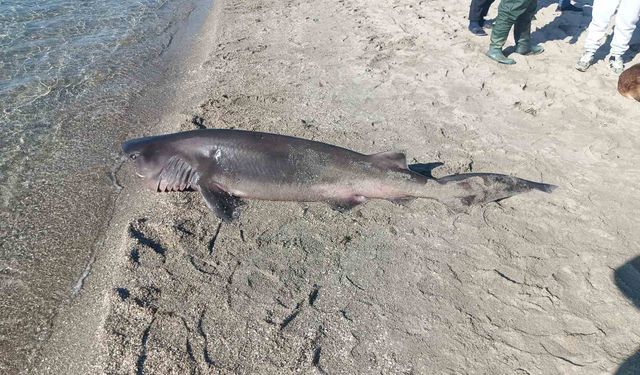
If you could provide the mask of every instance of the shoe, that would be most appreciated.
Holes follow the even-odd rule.
[[[468,28],[471,33],[477,36],[486,36],[487,34],[482,27],[480,23],[481,22],[470,22]]]
[[[483,19],[479,21],[480,26],[485,29],[491,29],[493,26],[493,21],[491,20],[487,20]]]
[[[566,5],[561,6],[559,5],[556,10],[556,11],[565,12],[565,11],[578,12],[582,12],[583,10],[582,8],[574,6],[573,4],[569,3]]]
[[[545,50],[543,46],[539,44],[533,44],[529,43],[528,45],[521,44],[517,44],[515,52],[521,55],[536,55],[541,54]]]
[[[503,53],[501,49],[497,48],[491,48],[486,52],[486,56],[497,62],[502,64],[511,65],[516,64],[516,61],[510,58],[506,57]]]
[[[624,70],[624,65],[623,61],[622,56],[610,56],[609,59],[609,67],[613,73],[618,75],[622,73]]]
[[[594,53],[592,52],[584,52],[576,64],[575,67],[578,71],[584,72],[590,67],[593,62],[594,58]]]

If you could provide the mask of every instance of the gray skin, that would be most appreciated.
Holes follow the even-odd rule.
[[[416,198],[435,199],[457,210],[467,206],[499,200],[534,189],[550,193],[555,186],[498,174],[480,173],[459,174],[436,179],[431,176],[431,170],[442,163],[407,165],[405,155],[398,152],[389,152],[367,155],[324,143],[287,136],[239,130],[205,129],[129,140],[123,143],[122,148],[125,154],[134,161],[137,173],[151,190],[162,192],[199,190],[210,209],[223,220],[228,221],[238,218],[238,209],[243,198],[279,201],[328,202],[336,209],[346,210],[372,199],[386,199],[400,203]]]

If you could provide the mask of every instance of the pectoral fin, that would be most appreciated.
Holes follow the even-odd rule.
[[[341,200],[337,200],[329,203],[332,209],[339,212],[344,213],[363,203],[367,202],[367,198],[363,196],[354,196],[347,199]]]
[[[216,216],[226,222],[231,222],[239,217],[239,207],[243,204],[242,200],[232,195],[227,192],[216,187],[210,187],[199,185],[198,188],[202,195],[207,205]]]
[[[407,197],[409,198],[401,198],[391,199],[391,202],[397,205],[407,207],[416,199],[412,197]]]

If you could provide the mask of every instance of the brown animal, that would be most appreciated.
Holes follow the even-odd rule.
[[[618,90],[620,94],[628,98],[633,99],[640,101],[640,64],[636,64],[626,70],[620,75],[618,83]]]

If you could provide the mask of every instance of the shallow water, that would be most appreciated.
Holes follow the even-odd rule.
[[[118,121],[126,104],[141,87],[153,68],[149,62],[163,53],[171,41],[176,28],[195,8],[194,0],[151,0],[131,1],[109,0],[53,0],[47,1],[11,0],[0,2],[0,195],[0,204],[5,207],[19,195],[19,190],[31,183],[29,160],[39,153],[46,153],[56,149],[61,130],[73,128],[74,124],[83,123],[87,126],[104,126],[105,122]]]
[[[108,252],[100,243],[109,222],[118,186],[112,179],[120,157],[119,143],[141,124],[148,130],[158,121],[157,110],[174,97],[171,91],[190,43],[190,36],[197,31],[212,5],[211,0],[151,0],[131,1],[109,0],[0,0],[0,296],[0,354],[0,372],[17,373],[35,362],[42,346],[50,336],[59,306],[77,296],[97,251]],[[147,98],[146,93],[155,87],[170,87],[161,93],[164,97]]]

